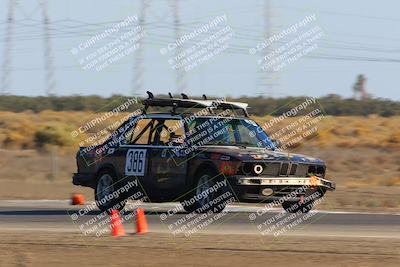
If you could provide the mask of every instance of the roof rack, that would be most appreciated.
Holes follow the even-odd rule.
[[[247,103],[237,102],[233,102],[217,100],[208,100],[206,96],[207,95],[203,95],[203,100],[191,99],[184,93],[181,94],[182,98],[174,98],[172,94],[168,92],[169,98],[155,98],[153,94],[149,91],[147,91],[148,97],[147,99],[142,100],[142,104],[144,105],[143,114],[146,114],[148,107],[172,107],[171,114],[177,115],[176,110],[178,108],[208,108],[211,112],[216,109],[230,110],[242,110],[245,117],[250,117],[247,111],[248,105]]]

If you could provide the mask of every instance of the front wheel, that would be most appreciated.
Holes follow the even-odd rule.
[[[112,209],[113,210],[117,210],[121,211],[124,207],[126,202],[126,198],[121,194],[119,194],[118,190],[116,183],[116,178],[113,172],[106,170],[99,173],[95,190],[95,197],[96,203],[98,207],[102,212],[106,211],[110,213]]]
[[[196,181],[195,188],[192,189],[184,200],[180,201],[183,207],[187,212],[205,213],[209,212],[218,213],[223,211],[227,203],[230,198],[229,193],[227,182],[222,176],[217,176],[217,172],[207,169],[199,172],[196,176]]]

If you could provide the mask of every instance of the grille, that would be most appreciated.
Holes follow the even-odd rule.
[[[280,162],[244,162],[241,168],[239,168],[239,174],[251,175],[254,164],[259,164],[263,166],[264,170],[260,175],[269,176],[273,177],[276,176],[287,176],[306,177],[310,176],[311,173],[319,177],[324,177],[325,173],[325,168],[324,166],[305,164],[298,163]]]
[[[273,176],[277,176],[280,170],[281,164],[277,162],[278,163],[271,163],[265,164],[265,166],[264,170],[262,174],[264,175]]]
[[[279,174],[279,175],[284,176],[286,176],[288,172],[289,164],[290,163],[283,163],[281,164],[281,168]]]
[[[308,171],[307,175],[312,174],[313,174],[319,177],[324,177],[325,173],[325,167],[323,166],[313,166],[313,165],[308,167]]]
[[[290,171],[290,175],[295,175],[296,173],[298,164],[292,164],[291,167]]]

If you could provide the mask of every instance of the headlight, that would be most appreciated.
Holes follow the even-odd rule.
[[[253,170],[254,174],[258,175],[262,173],[264,169],[262,165],[258,164],[256,164],[255,166],[254,164]]]
[[[252,170],[252,164],[250,163],[244,163],[243,165],[242,163],[241,169],[242,173],[246,175],[247,175],[251,174]]]
[[[241,172],[246,175],[260,175],[264,170],[264,166],[261,164],[247,162],[241,165]]]

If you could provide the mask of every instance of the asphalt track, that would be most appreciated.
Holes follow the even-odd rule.
[[[169,215],[164,212],[176,208],[176,203],[145,203],[140,206],[145,210],[150,232],[169,233],[173,235],[209,234],[252,235],[273,235],[340,237],[363,238],[367,237],[386,238],[400,238],[400,214],[380,214],[349,212],[312,211],[305,217],[299,215],[288,220],[289,216],[280,209],[266,209],[262,206],[248,205],[231,205],[226,208],[227,212],[218,217],[211,216],[202,218],[198,217],[187,217],[190,215],[180,211]],[[69,200],[1,200],[0,205],[0,231],[40,231],[63,232],[80,232],[84,235],[106,234],[109,216],[101,218],[101,213],[97,209],[82,213],[82,207],[69,205]],[[134,207],[123,215],[125,231],[135,232]],[[82,215],[74,217],[80,211]]]

